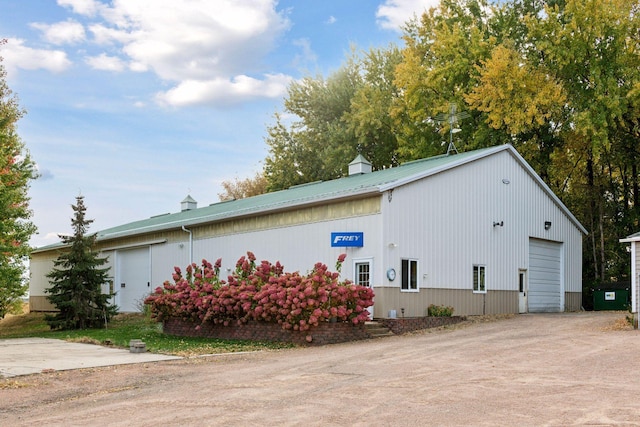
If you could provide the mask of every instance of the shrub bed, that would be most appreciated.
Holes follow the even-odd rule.
[[[216,325],[244,324],[253,321],[280,325],[282,330],[305,331],[326,322],[347,322],[353,325],[362,324],[370,318],[367,308],[373,304],[373,291],[367,287],[355,285],[348,280],[340,281],[339,276],[346,254],[341,254],[336,263],[336,272],[331,272],[323,263],[317,263],[306,276],[297,272],[287,273],[278,261],[275,265],[263,260],[258,266],[254,254],[248,251],[246,256],[241,257],[236,264],[236,269],[226,282],[219,277],[221,262],[220,258],[214,265],[203,259],[201,267],[194,263],[188,266],[184,277],[179,267],[174,267],[173,282],[167,281],[144,301],[150,306],[151,315],[161,323],[171,319],[181,319],[192,323],[197,331],[209,323]]]

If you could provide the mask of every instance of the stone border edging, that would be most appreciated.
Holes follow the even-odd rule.
[[[401,334],[423,329],[433,328],[443,326],[457,324],[467,319],[463,316],[439,317],[428,316],[428,317],[397,318],[395,319],[382,319],[376,320],[382,325],[390,330],[395,334]]]

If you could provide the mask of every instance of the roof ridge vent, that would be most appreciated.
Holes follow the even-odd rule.
[[[362,154],[358,154],[354,160],[349,164],[349,176],[370,173],[372,172],[372,165]]]
[[[209,206],[214,206],[218,205],[232,202],[236,201],[236,199],[235,197],[227,199],[221,201],[209,204]]]

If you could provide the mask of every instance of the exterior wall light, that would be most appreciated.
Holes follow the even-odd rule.
[[[551,221],[545,221],[544,224],[544,228],[545,230],[549,230],[550,229],[552,225]]]
[[[500,226],[502,227],[504,224],[504,222],[503,221],[499,221],[497,222],[493,222],[493,227]]]

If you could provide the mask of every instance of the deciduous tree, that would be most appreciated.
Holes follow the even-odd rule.
[[[28,189],[30,181],[37,177],[36,166],[16,131],[16,124],[25,112],[19,105],[16,97],[6,83],[6,74],[0,58],[0,318],[3,318],[26,292],[27,288],[24,277],[26,261],[30,252],[29,240],[37,228],[29,220],[32,215],[29,205]],[[0,40],[0,47],[7,41]]]
[[[576,183],[571,188],[583,196],[574,207],[591,232],[585,246],[586,269],[593,279],[602,281],[611,279],[611,272],[625,270],[613,267],[620,264],[629,266],[620,252],[623,248],[617,241],[620,233],[636,231],[639,206],[631,202],[638,199],[627,193],[635,189],[629,182],[637,182],[638,140],[638,95],[635,91],[640,80],[640,48],[638,42],[640,31],[639,3],[622,0],[568,0],[544,7],[544,13],[523,17],[529,32],[530,45],[535,48],[528,56],[530,61],[561,84],[567,96],[566,109],[568,116],[563,132],[564,139],[572,142],[576,168],[580,171],[572,175]]]
[[[276,114],[276,123],[269,127],[266,141],[269,147],[269,154],[265,161],[265,173],[270,191],[313,181],[334,179],[346,175],[349,163],[359,153],[364,155],[372,164],[374,170],[385,168],[397,164],[397,132],[389,115],[389,107],[398,90],[394,86],[395,68],[401,58],[398,48],[374,49],[359,55],[354,51],[341,68],[327,77],[307,77],[291,85],[284,106],[286,115]]]
[[[442,0],[438,6],[423,14],[419,21],[408,22],[404,37],[405,47],[402,51],[403,59],[397,68],[395,84],[400,90],[400,94],[395,100],[391,113],[397,122],[400,158],[406,161],[447,152],[445,143],[451,129],[448,120],[437,120],[440,114],[447,116],[453,103],[457,106],[457,111],[467,111],[472,117],[455,124],[462,131],[457,136],[459,149],[471,149],[506,142],[503,133],[489,131],[480,111],[468,108],[464,98],[478,83],[480,72],[476,66],[489,57],[492,49],[497,44],[497,39],[490,30],[492,24],[489,4],[482,0]]]
[[[354,156],[356,139],[354,133],[347,128],[343,121],[344,115],[349,111],[352,98],[360,82],[360,76],[350,63],[326,78],[320,77],[315,78],[307,77],[290,85],[284,104],[285,110],[293,120],[288,126],[283,122],[281,114],[276,116],[276,124],[269,127],[266,141],[269,147],[269,154],[265,161],[265,175],[268,181],[270,190],[279,190],[292,185],[314,181],[334,179],[341,176]],[[292,171],[283,174],[282,171]]]
[[[221,201],[230,200],[234,200],[264,194],[267,188],[267,183],[266,179],[262,173],[256,173],[254,177],[241,180],[236,177],[233,181],[227,180],[223,181],[222,186],[225,192],[217,194]]]

